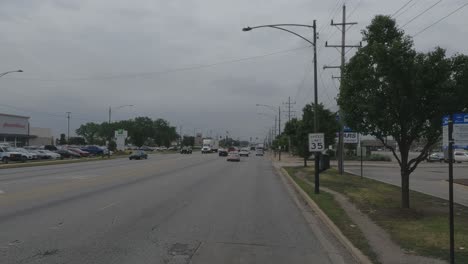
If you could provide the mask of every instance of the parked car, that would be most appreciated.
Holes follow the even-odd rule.
[[[143,146],[139,148],[139,150],[146,151],[153,151],[153,148],[152,148],[148,146]]]
[[[61,159],[68,158],[81,158],[81,155],[72,151],[65,149],[61,149],[56,152],[61,155]]]
[[[20,161],[25,162],[27,159],[19,152],[14,151],[14,150],[9,147],[5,145],[0,145],[0,159],[3,163],[7,163],[10,161]]]
[[[11,150],[18,152],[20,152],[24,158],[25,156],[26,158],[26,159],[30,160],[34,160],[38,159],[38,156],[34,153],[30,151],[23,148],[14,148]]]
[[[97,146],[89,145],[91,146],[88,146],[80,148],[80,149],[89,153],[91,154],[89,155],[104,155],[104,150],[101,148]]]
[[[468,153],[463,151],[455,151],[454,154],[454,161],[458,163],[464,162],[468,162]]]
[[[428,161],[426,162],[442,162],[446,159],[445,158],[443,153],[432,153],[432,154],[428,156],[426,160]]]
[[[86,151],[84,151],[78,148],[66,148],[70,151],[74,152],[78,154],[82,157],[86,157],[90,156],[90,153]]]
[[[250,153],[251,152],[247,149],[249,148],[242,148],[239,153],[240,156],[243,157],[241,156],[248,157]]]
[[[57,151],[58,149],[56,146],[52,145],[44,145],[42,148],[46,150],[53,151]]]
[[[233,152],[229,152],[226,160],[229,161],[235,161],[239,162],[240,161],[240,157],[239,152],[231,151]]]
[[[228,151],[225,149],[221,148],[219,149],[218,150],[218,155],[221,156],[228,156]]]
[[[192,150],[191,147],[182,147],[182,149],[180,151],[181,154],[192,154]]]
[[[61,157],[61,155],[56,152],[51,151],[47,150],[41,150],[39,151],[49,156],[49,158],[54,159],[60,159]]]
[[[148,156],[145,152],[141,150],[136,150],[138,151],[134,151],[129,157],[129,160],[138,159],[136,160],[147,159],[148,157]]]

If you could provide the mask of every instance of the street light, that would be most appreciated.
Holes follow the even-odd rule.
[[[12,73],[17,73],[15,72],[20,73],[21,73],[24,71],[20,69],[19,70],[9,71],[2,73],[0,73],[0,77],[4,77],[2,76]]]
[[[317,28],[316,24],[316,20],[313,20],[313,25],[299,24],[277,24],[263,25],[252,27],[246,27],[241,30],[245,32],[250,31],[254,29],[263,28],[272,28],[276,29],[281,30],[294,35],[302,39],[313,46],[313,50],[314,56],[313,55],[314,69],[314,102],[315,106],[314,117],[314,132],[317,133],[319,129],[318,126],[318,120],[317,116],[318,102],[317,66],[317,34],[316,30]],[[304,27],[313,29],[313,39],[312,41],[293,31],[287,29],[282,27]],[[319,152],[315,152],[315,193],[319,194]]]
[[[119,105],[121,106],[114,107],[114,111],[115,110],[125,107],[132,107],[135,105]],[[111,121],[112,108],[113,107],[109,106],[109,123],[110,125]]]

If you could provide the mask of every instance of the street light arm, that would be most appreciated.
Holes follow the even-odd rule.
[[[250,31],[253,29],[262,28],[266,27],[278,29],[289,33],[299,37],[300,38],[304,40],[313,46],[315,46],[314,42],[313,42],[299,34],[295,32],[281,27],[282,26],[301,26],[311,28],[313,28],[313,26],[297,24],[276,24],[272,25],[264,25],[260,26],[250,27],[243,28],[243,31]]]
[[[120,105],[122,106],[115,107],[114,110],[119,109],[125,107],[132,107],[135,105]]]
[[[0,77],[4,77],[3,76],[8,74],[11,73],[20,72],[24,72],[21,70],[16,70],[12,71],[8,71],[3,73],[0,73]]]
[[[270,24],[266,25],[262,25],[253,27],[247,27],[242,30],[244,31],[248,31],[254,29],[263,27],[282,26],[289,26],[304,27],[311,28],[315,27],[313,25],[299,24]]]

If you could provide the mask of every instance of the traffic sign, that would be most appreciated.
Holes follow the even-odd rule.
[[[463,149],[468,148],[468,113],[458,113],[453,115],[453,131],[454,149]],[[443,130],[443,147],[446,148],[448,147],[448,116],[444,116],[442,120]]]
[[[343,135],[344,143],[347,144],[357,144],[358,142],[358,133],[352,132],[345,132]]]
[[[325,150],[324,134],[322,133],[309,133],[309,151],[312,152],[321,152]]]

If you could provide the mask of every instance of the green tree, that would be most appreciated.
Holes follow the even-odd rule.
[[[60,134],[59,144],[62,145],[66,145],[67,143],[66,136],[63,132],[62,134]]]
[[[87,143],[89,144],[93,144],[97,143],[95,141],[97,138],[98,134],[100,130],[100,125],[95,123],[90,122],[90,123],[83,124],[75,131],[77,135],[84,137]]]
[[[405,35],[403,31],[397,27],[395,21],[388,16],[376,16],[368,27],[363,32],[363,40],[368,44],[357,51],[356,55],[352,57],[344,69],[338,102],[344,113],[343,117],[347,125],[356,131],[374,136],[392,151],[401,168],[401,181],[402,191],[401,204],[403,208],[410,208],[409,193],[409,176],[428,155],[428,151],[441,137],[441,119],[443,115],[455,111],[460,111],[468,102],[453,101],[457,94],[451,79],[452,61],[446,58],[444,50],[438,48],[428,53],[418,53],[414,50],[411,38]],[[424,139],[425,145],[419,156],[410,160],[408,154],[412,143],[419,139]],[[392,136],[398,144],[398,151],[394,146],[386,145],[385,136]]]
[[[82,137],[70,137],[68,144],[73,145],[85,145],[86,143],[84,138]]]
[[[195,138],[192,136],[183,136],[182,142],[182,146],[191,146],[193,147],[195,142]]]

